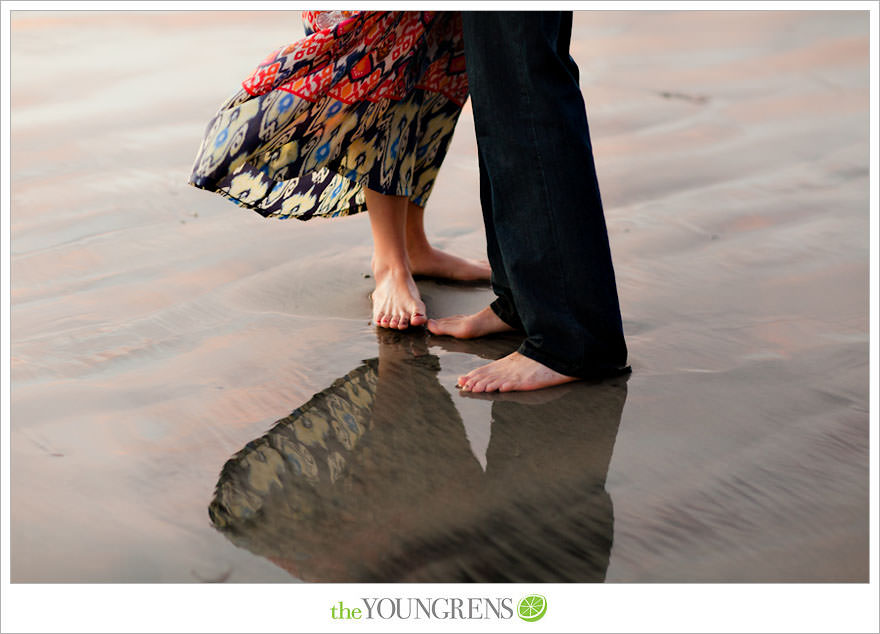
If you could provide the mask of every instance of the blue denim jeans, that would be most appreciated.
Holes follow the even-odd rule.
[[[497,297],[491,307],[502,320],[527,334],[518,352],[564,374],[588,379],[625,372],[627,354],[606,226],[593,157],[584,101],[580,90],[578,68],[569,53],[572,23],[572,12],[462,12],[467,70],[479,152],[481,200],[486,230],[488,255],[493,272],[492,285]]]

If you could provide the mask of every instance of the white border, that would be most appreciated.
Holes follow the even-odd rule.
[[[354,3],[360,9],[386,9],[441,8],[445,10],[535,10],[539,9],[576,10],[668,10],[712,11],[747,10],[758,11],[781,10],[858,10],[873,11],[877,3],[864,0],[811,1],[775,0],[684,0],[666,1],[648,0],[612,1],[567,1],[504,0],[502,5],[498,0],[478,1],[447,0],[438,2],[427,2],[392,0],[383,1],[366,0]],[[239,0],[133,0],[125,1],[103,0],[9,0],[3,2],[3,11],[26,10],[51,10],[56,11],[75,10],[138,11],[183,10],[192,11],[239,10],[243,11],[262,10],[285,11],[309,9],[339,8],[340,2],[291,2],[275,0],[253,0],[246,2]]]
[[[11,248],[10,237],[11,229],[10,206],[10,97],[9,91],[10,81],[10,17],[5,4],[0,4],[0,83],[0,142],[3,146],[0,150],[0,254],[0,327],[0,405],[0,483],[0,501],[3,505],[0,520],[0,578],[3,589],[0,593],[0,632],[8,631],[6,626],[8,606],[5,599],[10,578],[10,518],[9,514],[10,500],[10,347],[10,310]]]
[[[878,410],[878,228],[878,8],[875,2],[567,2],[541,3],[541,8],[601,10],[862,10],[870,12],[870,403],[871,451],[870,482],[871,584],[745,584],[729,585],[627,584],[613,585],[471,586],[451,584],[339,585],[212,585],[10,584],[9,547],[9,447],[10,289],[9,134],[10,10],[281,10],[329,8],[333,3],[249,2],[32,2],[8,1],[0,6],[0,57],[2,61],[1,185],[2,197],[2,259],[0,263],[2,290],[2,355],[0,405],[2,420],[2,525],[0,631],[142,632],[335,631],[528,631],[783,632],[880,632],[878,605]],[[517,621],[426,621],[334,622],[328,618],[330,605],[337,600],[356,601],[362,596],[510,596],[516,599],[532,591],[546,595],[550,607],[546,617],[533,625]],[[359,8],[412,8],[416,2],[358,2]],[[447,2],[442,9],[500,8],[496,3]],[[535,8],[534,2],[507,1],[503,9]]]
[[[14,585],[5,588],[3,631],[28,632],[346,632],[447,632],[451,631],[496,632],[877,632],[869,608],[877,602],[876,589],[868,584],[541,584],[530,585],[390,584],[276,584],[182,585],[170,584],[98,585]],[[330,607],[341,600],[348,606],[360,605],[360,597],[512,597],[515,602],[531,592],[547,596],[548,612],[539,622],[527,623],[518,620],[414,620],[331,621]]]

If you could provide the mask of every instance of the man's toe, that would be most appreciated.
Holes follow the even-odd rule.
[[[488,391],[486,388],[488,381],[484,379],[476,381],[473,386],[471,391],[476,393],[480,393]]]
[[[498,379],[493,379],[486,382],[485,391],[488,392],[493,392],[497,391],[501,383]]]

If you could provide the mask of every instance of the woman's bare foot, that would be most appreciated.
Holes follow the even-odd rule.
[[[490,307],[487,307],[473,315],[459,315],[437,319],[431,319],[427,321],[427,328],[433,335],[447,335],[462,339],[481,337],[486,335],[513,331],[512,327],[500,319]]]
[[[491,274],[491,269],[488,261],[478,261],[467,259],[450,254],[428,246],[417,249],[410,248],[409,257],[410,266],[414,275],[419,275],[461,281],[489,281]]]
[[[528,357],[514,351],[509,355],[472,371],[458,379],[458,386],[464,391],[476,393],[489,392],[531,391],[563,384],[578,380],[577,378],[561,374]]]
[[[424,221],[424,208],[407,200],[406,206],[405,231],[406,254],[413,274],[459,281],[488,281],[492,273],[488,262],[470,260],[449,254],[432,247],[426,235]]]
[[[410,272],[405,269],[374,266],[374,277],[376,281],[376,287],[371,296],[373,304],[373,321],[377,326],[402,330],[412,326],[424,325],[427,321],[425,305],[421,300],[419,292]]]

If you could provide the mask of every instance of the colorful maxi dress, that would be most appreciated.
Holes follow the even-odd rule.
[[[189,181],[191,185],[219,194],[266,217],[308,219],[315,216],[330,217],[350,215],[365,210],[364,187],[387,194],[403,196],[424,207],[468,94],[460,16],[458,12],[303,12],[307,37],[272,52],[225,102],[208,125]]]

